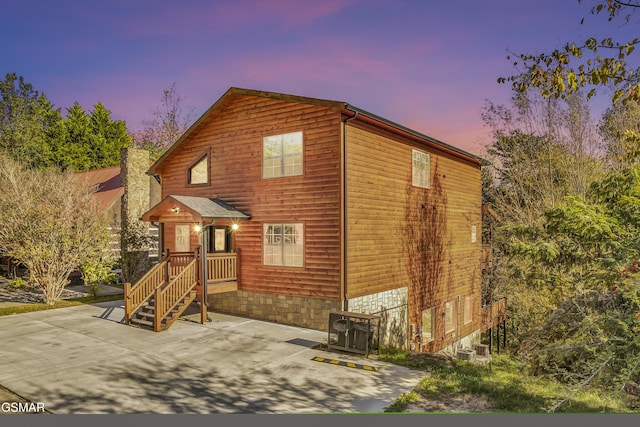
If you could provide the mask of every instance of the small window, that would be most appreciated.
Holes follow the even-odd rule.
[[[208,156],[205,156],[196,163],[189,169],[189,173],[188,180],[189,184],[204,184],[208,183]]]
[[[434,331],[434,322],[435,308],[430,308],[422,311],[422,344],[427,343],[433,341]]]
[[[263,139],[263,178],[274,178],[288,176],[303,175],[303,158],[302,154],[303,148],[303,132],[290,133],[265,137]]]
[[[175,226],[175,252],[190,252],[190,226],[181,224]]]
[[[456,325],[456,318],[455,301],[450,301],[445,303],[445,333],[447,334],[455,331]]]
[[[264,224],[263,233],[263,261],[265,265],[303,267],[303,256],[304,252],[303,233],[303,224]]]
[[[412,185],[417,187],[426,188],[430,188],[430,156],[426,153],[418,150],[412,149]]]
[[[464,297],[464,310],[463,321],[465,325],[471,323],[473,319],[473,297],[472,295],[468,295]]]

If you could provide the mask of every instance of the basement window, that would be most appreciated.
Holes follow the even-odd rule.
[[[455,331],[456,325],[456,316],[455,301],[450,301],[445,303],[445,335]]]
[[[463,322],[465,325],[471,323],[473,319],[473,296],[471,295],[466,295],[464,298],[464,307]]]
[[[434,331],[434,327],[435,309],[433,306],[432,308],[426,309],[422,311],[422,343],[425,344],[433,341]]]
[[[427,153],[414,149],[412,151],[412,185],[417,187],[426,188],[430,188],[430,157]]]

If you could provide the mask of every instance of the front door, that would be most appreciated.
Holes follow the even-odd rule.
[[[222,252],[230,252],[230,235],[228,227],[211,227],[210,231],[209,248],[209,252],[219,253]]]

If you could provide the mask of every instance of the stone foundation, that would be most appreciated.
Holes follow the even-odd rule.
[[[337,311],[341,309],[341,301],[317,299],[280,295],[235,291],[216,294],[208,296],[209,309],[212,311],[235,315],[318,330],[327,331],[330,311]]]
[[[378,315],[380,316],[380,341],[381,345],[403,349],[407,348],[407,333],[408,329],[407,308],[408,289],[405,287],[351,299],[348,300],[348,311],[353,312]]]

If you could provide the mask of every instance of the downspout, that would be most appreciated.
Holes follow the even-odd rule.
[[[343,173],[343,244],[344,249],[343,280],[342,311],[348,311],[348,241],[347,235],[348,233],[348,218],[347,211],[348,203],[347,180],[347,122],[355,119],[358,115],[358,111],[354,111],[354,116],[343,119],[343,163],[342,167]],[[345,104],[345,109],[349,108],[348,104]]]
[[[214,219],[210,224],[203,224],[202,231],[202,241],[201,252],[202,266],[201,264],[202,272],[202,284],[203,300],[205,311],[207,314],[207,321],[210,321],[208,314],[208,247],[208,237],[209,229],[215,221]]]

